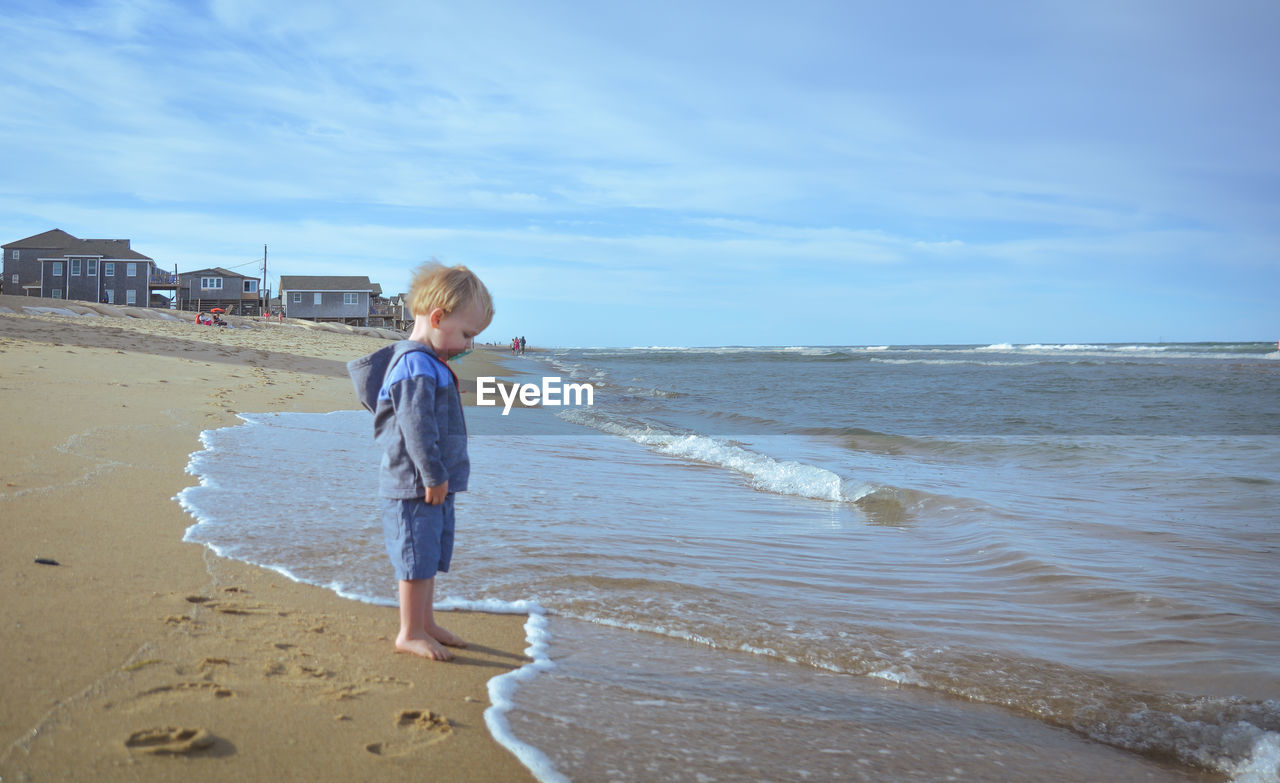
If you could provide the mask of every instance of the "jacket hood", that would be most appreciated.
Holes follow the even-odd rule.
[[[357,359],[347,363],[347,371],[352,380],[357,398],[363,407],[371,412],[375,411],[379,394],[387,374],[404,355],[417,351],[424,352],[439,359],[428,345],[412,340],[401,340]]]

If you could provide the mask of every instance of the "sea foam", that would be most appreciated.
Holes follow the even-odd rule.
[[[573,409],[562,414],[563,418],[608,433],[621,436],[670,456],[716,465],[744,475],[753,488],[777,494],[837,502],[855,502],[875,491],[876,487],[864,485],[854,486],[830,470],[792,460],[781,460],[714,437],[700,434],[681,434],[646,426],[628,425]]]

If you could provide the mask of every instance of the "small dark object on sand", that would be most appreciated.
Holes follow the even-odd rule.
[[[55,566],[59,566],[60,564],[58,561],[46,558],[36,558],[34,562],[38,564]]]

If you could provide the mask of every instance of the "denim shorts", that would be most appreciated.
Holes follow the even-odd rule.
[[[431,579],[437,572],[447,572],[451,561],[454,539],[454,494],[449,492],[441,505],[428,505],[423,498],[409,499],[381,499],[383,532],[386,550],[395,570],[397,580]]]

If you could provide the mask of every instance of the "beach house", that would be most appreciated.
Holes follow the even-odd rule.
[[[219,267],[215,267],[180,273],[176,297],[177,309],[207,312],[214,308],[223,308],[228,314],[261,315],[263,305],[260,277],[241,274]]]
[[[150,307],[153,291],[177,288],[176,276],[157,269],[152,259],[132,249],[130,239],[80,239],[58,228],[3,245],[3,292],[9,294],[81,300]]]
[[[373,297],[381,292],[380,286],[369,281],[368,276],[280,276],[280,297],[286,317],[367,326],[369,322]]]
[[[382,295],[380,283],[373,283],[375,290],[370,310],[369,326],[381,328],[402,330],[404,328],[400,317],[401,309],[400,295],[389,297]]]
[[[403,331],[408,331],[412,329],[414,318],[409,306],[408,293],[400,292],[390,299],[392,310],[392,321],[391,328]]]

